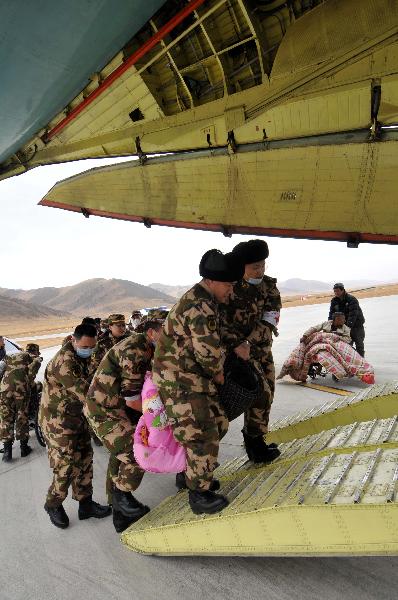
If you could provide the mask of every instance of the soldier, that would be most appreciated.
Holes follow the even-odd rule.
[[[128,325],[131,332],[135,331],[135,330],[137,326],[140,322],[142,317],[142,315],[140,310],[136,310],[132,312]]]
[[[92,372],[94,373],[108,350],[112,348],[116,344],[130,335],[126,331],[126,327],[125,316],[122,314],[111,314],[107,319],[108,327],[108,331],[104,334],[100,336],[92,356]]]
[[[263,436],[268,432],[269,416],[275,389],[275,371],[272,353],[273,334],[277,335],[277,326],[281,305],[280,294],[276,286],[276,279],[264,275],[265,269],[265,260],[269,255],[267,243],[258,239],[239,243],[233,250],[233,254],[241,258],[245,265],[244,278],[235,284],[230,302],[222,307],[222,341],[228,351],[233,351],[242,359],[251,361],[260,376],[264,392],[256,404],[245,412],[243,434],[245,446],[249,459],[255,462],[270,462],[281,455],[275,444],[267,445]]]
[[[154,313],[145,323],[143,333],[135,333],[112,347],[102,360],[96,372],[88,392],[85,405],[85,413],[91,425],[110,453],[107,483],[111,482],[111,493],[113,508],[113,520],[116,531],[120,532],[149,511],[148,507],[143,505],[130,494],[138,488],[144,473],[135,460],[133,452],[133,434],[141,412],[140,395],[146,371],[150,370],[155,345],[161,331],[163,320],[160,314]]]
[[[28,445],[29,437],[29,422],[28,413],[31,390],[36,375],[40,367],[39,348],[38,344],[28,344],[25,351],[7,357],[6,369],[0,384],[0,438],[4,444],[4,452],[2,460],[9,463],[12,459],[12,447],[14,439],[14,426],[16,433],[16,439],[20,440],[21,457],[27,457],[33,449]]]
[[[199,272],[203,279],[185,294],[170,311],[155,351],[153,371],[153,378],[168,414],[175,438],[185,447],[187,455],[186,485],[189,489],[189,504],[195,514],[218,512],[228,505],[228,501],[223,495],[215,493],[220,483],[213,479],[213,471],[216,465],[220,440],[228,430],[228,421],[218,399],[217,385],[224,384],[223,363],[219,331],[219,303],[226,302],[233,288],[233,282],[243,277],[243,267],[239,259],[231,253],[223,255],[219,250],[209,250],[201,259]]]
[[[50,465],[53,471],[53,480],[48,491],[44,507],[55,527],[68,528],[69,520],[62,503],[66,498],[71,485],[73,498],[79,502],[78,516],[80,520],[92,517],[101,518],[108,516],[111,511],[110,507],[100,505],[92,500],[93,452],[87,422],[83,414],[83,403],[89,386],[90,372],[90,357],[96,344],[96,328],[90,324],[82,324],[77,326],[70,341],[62,347],[48,364],[46,369],[39,414],[39,421],[46,440]]]
[[[82,319],[81,324],[89,324],[94,326],[97,327],[96,321],[94,318],[87,316]],[[62,342],[62,346],[71,341],[72,339],[72,334],[69,334],[64,338]]]

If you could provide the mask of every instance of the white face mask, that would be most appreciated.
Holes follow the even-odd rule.
[[[136,328],[140,322],[140,319],[132,319],[131,322],[130,322],[134,329],[135,328]]]
[[[261,278],[250,278],[247,280],[249,284],[256,285],[262,284],[261,283],[263,279]]]

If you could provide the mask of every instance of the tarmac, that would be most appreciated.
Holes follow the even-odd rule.
[[[46,451],[40,447],[32,434],[31,444],[35,451],[27,458],[20,459],[18,445],[14,445],[14,461],[9,464],[0,463],[0,600],[55,600],[133,600],[242,600],[320,600],[396,600],[398,585],[398,557],[303,558],[185,557],[155,557],[136,554],[122,545],[113,527],[111,517],[101,520],[90,519],[80,522],[77,517],[78,504],[69,497],[64,505],[71,521],[68,530],[60,530],[52,526],[43,508],[46,493],[51,477]],[[375,366],[376,381],[380,383],[398,378],[398,361],[396,347],[398,296],[360,300],[367,320],[365,346],[367,359]],[[307,328],[327,319],[328,304],[290,308],[283,311],[279,329],[281,334],[274,343],[274,354],[277,371]],[[316,391],[284,380],[277,383],[272,420],[318,405],[335,397],[330,393]],[[175,492],[173,475],[146,474],[136,496],[151,507]],[[220,462],[243,454],[241,433],[242,419],[236,419],[221,444]],[[94,447],[94,499],[105,504],[104,486],[108,455],[104,448]],[[361,382],[352,378],[337,384],[329,376],[318,381],[323,385],[357,391],[366,386]],[[55,352],[58,348],[43,349],[44,364]]]

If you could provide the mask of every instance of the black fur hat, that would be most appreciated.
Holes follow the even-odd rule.
[[[202,257],[199,267],[199,273],[204,278],[216,281],[229,282],[233,282],[242,279],[244,272],[244,265],[240,257],[232,252],[224,254],[219,250],[213,249],[206,252]]]
[[[237,255],[239,255],[244,262],[245,265],[250,264],[266,259],[269,255],[268,245],[265,241],[258,239],[250,240],[246,242],[242,242],[238,244],[234,247],[232,252]]]

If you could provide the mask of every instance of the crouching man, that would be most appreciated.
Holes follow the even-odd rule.
[[[217,462],[220,440],[228,430],[228,421],[219,402],[216,384],[224,384],[223,361],[220,342],[218,304],[227,301],[234,283],[243,276],[244,269],[240,260],[230,253],[223,255],[219,250],[209,250],[201,259],[199,271],[203,279],[184,295],[170,311],[155,351],[153,378],[168,414],[175,438],[185,447],[187,455],[186,485],[189,489],[189,503],[194,513],[216,513],[228,505],[228,499],[214,491],[219,488],[219,482],[213,479],[213,471]]]
[[[144,472],[136,463],[133,452],[133,438],[135,427],[141,414],[141,406],[140,395],[146,372],[151,369],[154,348],[161,331],[163,320],[160,315],[153,313],[145,323],[143,332],[133,334],[112,347],[101,361],[90,386],[85,403],[85,413],[96,434],[102,441],[110,453],[108,476],[112,483],[113,522],[117,532],[121,532],[149,511],[148,507],[136,500],[132,494],[140,485]]]
[[[48,364],[45,372],[42,397],[40,405],[39,420],[47,445],[49,461],[53,472],[53,480],[48,491],[44,507],[55,527],[68,528],[69,520],[63,505],[71,485],[73,498],[79,502],[78,516],[80,520],[92,517],[101,518],[108,516],[111,512],[110,507],[100,505],[92,500],[93,459],[93,451],[87,422],[83,414],[83,404],[89,385],[91,375],[90,358],[96,343],[96,328],[90,324],[81,324],[76,327],[71,340],[62,347]]]

